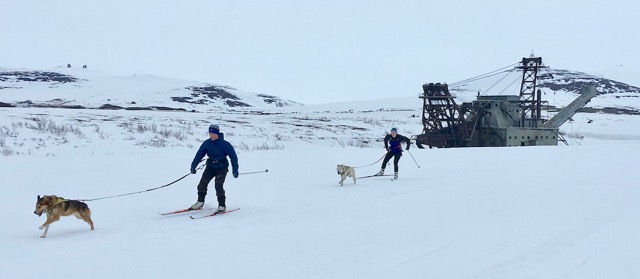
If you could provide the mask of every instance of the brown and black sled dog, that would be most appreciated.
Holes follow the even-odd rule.
[[[66,216],[73,215],[79,219],[83,220],[89,224],[92,230],[94,230],[94,224],[90,217],[91,215],[91,211],[86,203],[75,200],[69,200],[53,195],[40,197],[38,194],[36,206],[34,214],[40,216],[46,211],[47,220],[39,228],[40,230],[45,229],[45,230],[41,238],[45,238],[50,224],[59,220],[61,216]]]

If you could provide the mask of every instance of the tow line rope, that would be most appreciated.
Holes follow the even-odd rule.
[[[174,184],[190,175],[191,175],[191,173],[187,173],[181,177],[167,184],[157,187],[139,191],[123,194],[116,195],[97,198],[89,199],[80,199],[77,201],[93,201],[107,199],[125,196],[143,193],[152,191],[167,187]],[[206,164],[204,164],[200,166],[195,170],[200,170],[206,166]]]
[[[371,166],[381,161],[386,155],[386,152],[382,157],[373,163],[372,163],[368,165],[353,167],[354,168],[359,168]]]

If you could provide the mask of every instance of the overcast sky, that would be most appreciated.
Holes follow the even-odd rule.
[[[543,57],[544,63],[554,68],[577,70],[611,78],[638,86],[640,82],[640,57],[638,53],[640,37],[640,1],[547,0],[525,1],[424,1],[296,1],[292,0],[248,1],[185,0],[181,1],[146,0],[116,0],[102,1],[80,0],[0,0],[0,67],[46,69],[70,63],[79,66],[86,63],[91,69],[111,74],[149,74],[230,85],[242,90],[275,95],[308,104],[418,95],[424,82],[454,82],[517,62],[532,52]]]

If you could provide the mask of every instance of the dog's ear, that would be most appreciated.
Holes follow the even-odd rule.
[[[40,201],[41,199],[40,195],[37,196],[37,201]]]

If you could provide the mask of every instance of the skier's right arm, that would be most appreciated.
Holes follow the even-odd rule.
[[[200,161],[203,159],[206,154],[206,152],[205,143],[203,142],[196,154],[191,164],[191,169],[190,169],[192,173],[195,173],[195,170]]]
[[[386,137],[385,135],[384,142],[384,143],[386,151],[389,151],[389,148],[388,143],[390,139],[390,137],[388,134]]]

